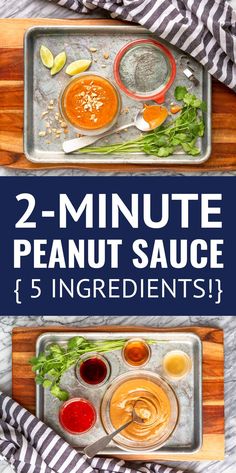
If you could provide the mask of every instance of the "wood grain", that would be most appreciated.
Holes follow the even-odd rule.
[[[160,455],[148,454],[148,458],[159,460],[163,459],[174,460],[222,460],[224,457],[224,350],[223,331],[217,328],[201,327],[189,327],[183,328],[181,327],[170,330],[178,332],[192,332],[198,335],[202,339],[203,353],[203,446],[200,451],[190,455]],[[95,328],[91,327],[54,327],[41,327],[19,328],[13,329],[12,340],[12,386],[13,398],[31,412],[35,414],[35,388],[34,375],[29,364],[29,360],[35,353],[35,344],[37,339],[40,334],[53,331],[58,332],[66,331],[71,332],[90,332],[96,330],[97,332],[108,331],[120,331],[124,332],[129,331],[135,332],[144,330],[148,332],[169,331],[170,329],[160,329],[145,327],[128,327],[112,326],[106,327],[100,326]],[[148,459],[144,456],[137,458],[139,459]],[[136,459],[135,455],[128,458],[132,459]]]
[[[213,81],[213,111],[212,115],[213,125],[213,148],[211,157],[207,162],[199,166],[193,165],[165,165],[163,159],[163,164],[152,165],[118,164],[65,164],[61,165],[51,164],[35,164],[28,161],[23,154],[23,141],[22,137],[23,123],[23,39],[25,31],[31,26],[38,25],[63,25],[67,24],[74,25],[103,24],[117,24],[122,23],[114,20],[79,20],[39,19],[0,19],[1,32],[0,41],[0,92],[1,96],[0,105],[0,165],[15,169],[27,170],[54,169],[61,167],[84,169],[91,171],[103,172],[110,171],[133,172],[167,170],[180,172],[213,171],[236,171],[236,94],[218,82]],[[15,111],[17,115],[17,125],[12,117]]]

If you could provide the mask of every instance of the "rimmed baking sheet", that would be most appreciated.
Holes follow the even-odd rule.
[[[180,152],[165,158],[161,158],[154,156],[149,156],[142,153],[121,155],[108,155],[76,153],[65,155],[61,148],[64,135],[48,144],[46,139],[38,136],[43,126],[41,116],[47,107],[49,101],[53,99],[56,103],[61,89],[68,80],[68,76],[63,71],[54,77],[50,78],[50,71],[43,66],[39,58],[39,49],[42,44],[46,45],[55,55],[65,49],[69,63],[79,58],[88,58],[91,53],[89,49],[94,46],[97,50],[95,55],[97,62],[93,62],[91,70],[113,79],[113,64],[115,56],[122,46],[135,39],[146,38],[154,38],[167,46],[174,56],[177,64],[177,74],[174,83],[166,95],[166,105],[170,104],[174,99],[174,90],[177,85],[184,85],[191,88],[191,83],[180,70],[180,59],[183,53],[179,50],[142,27],[125,25],[121,26],[110,25],[90,26],[42,26],[30,28],[25,34],[24,51],[25,73],[24,120],[24,151],[27,158],[34,163],[56,163],[60,164],[73,163],[114,163],[155,164],[159,163],[170,164],[201,164],[209,158],[211,150],[211,78],[205,69],[193,59],[189,57],[190,64],[199,80],[199,85],[193,88],[193,92],[207,102],[207,112],[205,116],[205,134],[198,144],[201,150],[199,156],[190,156]],[[130,122],[135,116],[138,110],[142,107],[141,103],[133,100],[122,93],[123,109],[129,112],[119,116],[118,126]],[[119,135],[113,135],[105,140],[109,143],[116,141],[121,143],[135,137],[139,136],[140,132],[133,127]],[[65,138],[75,138],[75,131],[71,129]],[[109,59],[105,60],[103,56],[104,51],[109,53]],[[108,144],[100,139],[99,144]]]
[[[152,371],[164,377],[162,362],[164,355],[169,351],[175,349],[182,349],[192,358],[192,370],[184,379],[176,381],[167,380],[173,388],[178,398],[180,412],[178,425],[172,436],[162,448],[151,453],[172,454],[194,453],[201,448],[202,440],[202,346],[200,338],[193,333],[169,332],[161,333],[135,332],[135,336],[154,340],[158,343],[151,346],[152,354],[150,361],[143,369]],[[37,385],[36,392],[36,415],[62,436],[72,445],[81,451],[84,447],[104,434],[102,423],[98,420],[95,427],[87,434],[77,436],[71,435],[62,430],[58,421],[58,410],[61,403],[41,386]],[[117,351],[105,354],[112,367],[111,377],[108,384],[98,389],[88,388],[78,384],[73,367],[68,370],[63,376],[61,385],[69,391],[71,397],[76,396],[86,397],[94,404],[99,414],[101,399],[111,381],[119,375],[132,368],[127,367],[122,361],[121,352]],[[47,345],[54,342],[64,344],[72,337],[80,335],[92,340],[130,339],[134,336],[133,332],[89,332],[88,334],[77,332],[65,332],[56,333],[46,333],[38,337],[36,347],[36,355],[44,351]],[[113,441],[101,454],[112,455],[130,455],[130,451],[124,452]],[[144,452],[134,451],[137,455]]]

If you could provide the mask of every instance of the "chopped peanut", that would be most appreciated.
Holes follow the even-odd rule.
[[[171,113],[174,114],[179,113],[177,112],[181,111],[182,108],[178,105],[172,105],[170,109]]]

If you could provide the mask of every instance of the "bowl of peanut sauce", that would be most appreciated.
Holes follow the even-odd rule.
[[[179,411],[178,401],[175,393],[170,385],[158,375],[152,372],[145,370],[136,371],[123,374],[116,378],[108,388],[103,398],[101,406],[101,418],[105,431],[109,434],[122,425],[131,420],[134,407],[137,414],[142,419],[141,423],[133,422],[113,439],[117,444],[125,450],[135,451],[140,450],[150,451],[155,450],[163,446],[173,433],[178,423]]]

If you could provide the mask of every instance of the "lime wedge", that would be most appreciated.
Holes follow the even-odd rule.
[[[50,69],[53,67],[54,60],[52,52],[45,46],[43,45],[41,45],[40,50],[40,57],[42,62],[44,66]]]
[[[73,62],[69,65],[68,66],[66,70],[66,74],[73,76],[80,73],[85,71],[89,68],[91,64],[91,60],[78,60]]]
[[[66,62],[67,58],[66,54],[65,52],[61,52],[55,57],[53,66],[51,70],[51,74],[52,76],[58,73],[64,66]]]

